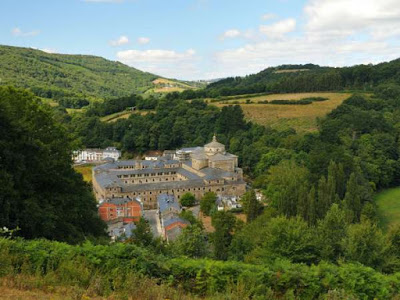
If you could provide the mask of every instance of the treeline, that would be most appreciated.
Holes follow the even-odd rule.
[[[118,297],[133,297],[137,299],[163,298],[176,299],[228,299],[383,299],[394,299],[399,296],[400,290],[399,274],[385,275],[365,266],[355,263],[343,263],[339,266],[326,262],[311,266],[290,263],[286,260],[278,260],[272,263],[257,265],[232,261],[220,262],[207,259],[197,259],[183,258],[167,259],[162,255],[134,245],[120,243],[104,246],[87,243],[80,246],[72,246],[61,243],[39,240],[35,241],[11,240],[0,238],[1,267],[0,275],[7,280],[8,284],[12,283],[19,286],[47,289],[55,283],[68,291],[68,286],[75,286],[74,292],[79,298],[91,296]]]
[[[312,65],[287,65],[279,67],[268,68],[256,74],[243,77],[231,77],[209,84],[206,89],[195,91],[185,91],[180,94],[181,99],[209,98],[213,98],[236,95],[260,93],[278,93],[327,91],[358,90],[371,91],[380,84],[389,83],[400,83],[400,59],[389,62],[372,65],[358,65],[350,67],[337,68],[323,67]],[[293,72],[282,72],[282,70],[293,70]]]

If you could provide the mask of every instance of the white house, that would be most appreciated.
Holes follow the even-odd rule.
[[[75,163],[86,162],[100,162],[110,158],[116,161],[121,157],[121,151],[120,151],[115,147],[108,147],[105,149],[86,149],[82,150],[74,151],[73,155],[73,159]]]

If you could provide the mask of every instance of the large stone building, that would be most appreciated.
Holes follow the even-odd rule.
[[[186,148],[175,151],[165,151],[163,155],[154,160],[138,160],[118,161],[98,166],[93,169],[93,185],[95,194],[98,200],[117,198],[140,198],[145,209],[155,209],[157,205],[157,194],[173,194],[178,200],[184,194],[189,192],[200,198],[207,192],[211,191],[221,195],[241,196],[245,191],[246,184],[243,179],[242,169],[238,167],[238,156],[225,152],[225,146],[217,141],[215,135],[213,141],[203,147]]]

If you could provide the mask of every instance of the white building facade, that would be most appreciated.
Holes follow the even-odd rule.
[[[73,155],[73,159],[75,163],[90,162],[99,162],[103,161],[107,159],[112,159],[116,161],[121,157],[121,151],[120,151],[115,147],[108,147],[105,149],[86,149],[82,150],[74,151]]]

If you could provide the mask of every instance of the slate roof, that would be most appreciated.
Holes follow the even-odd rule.
[[[170,225],[176,223],[181,223],[189,225],[190,223],[187,221],[177,216],[177,217],[172,218],[164,220],[163,224],[165,228]]]
[[[196,180],[171,181],[167,182],[155,182],[140,184],[135,184],[131,185],[127,184],[121,184],[122,190],[124,192],[133,192],[146,190],[147,191],[161,190],[176,189],[185,188],[198,187],[202,187],[204,182],[203,179],[198,179]]]
[[[157,172],[157,170],[145,169],[133,170],[124,170],[106,171],[95,173],[97,183],[104,188],[107,187],[121,187],[123,192],[133,192],[147,190],[151,191],[154,190],[162,190],[173,189],[188,188],[192,187],[195,188],[204,186],[204,180],[214,180],[234,177],[237,175],[233,172],[229,172],[219,169],[206,167],[199,171],[205,175],[202,177],[183,168],[170,168],[158,170],[159,171],[165,170],[166,171],[174,171],[188,178],[188,180],[176,181],[151,182],[139,184],[125,184],[122,179],[118,178],[117,175],[130,174],[144,174]],[[192,164],[185,163],[189,166]]]
[[[108,203],[118,205],[120,205],[135,201],[135,202],[139,202],[137,203],[142,204],[137,199],[123,198],[113,198],[105,200],[102,204],[104,203]]]
[[[158,205],[160,213],[162,213],[170,209],[170,208],[174,208],[175,210],[180,211],[180,206],[173,195],[163,194],[161,194],[157,196]]]

